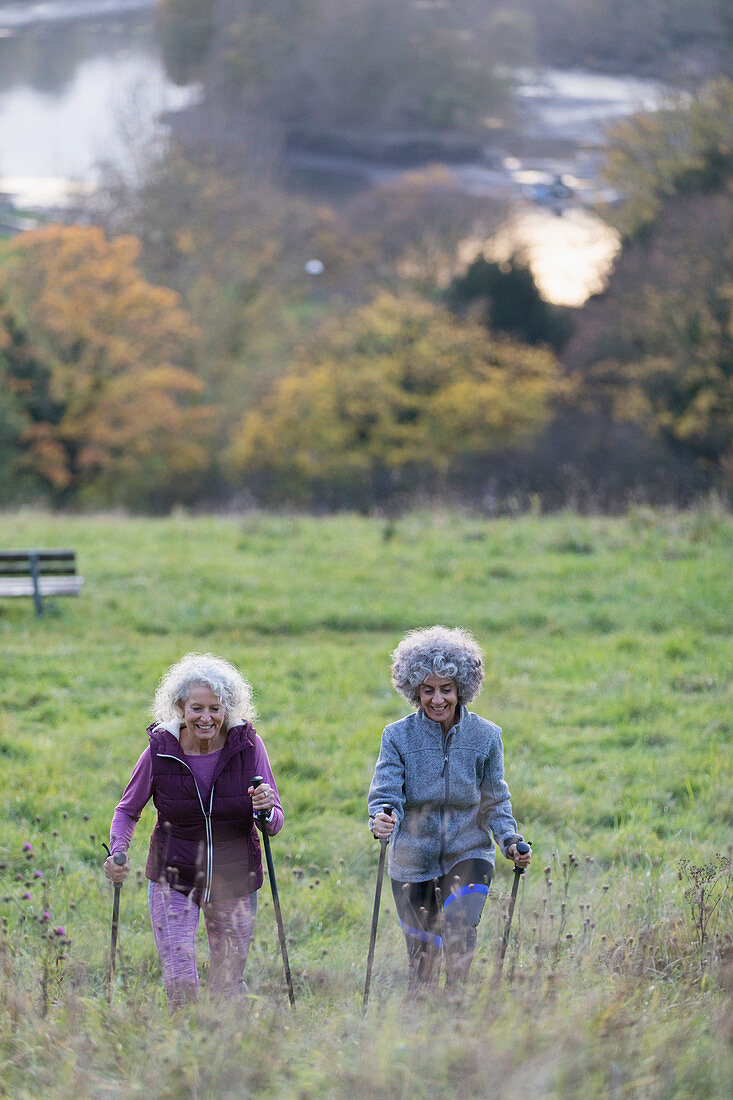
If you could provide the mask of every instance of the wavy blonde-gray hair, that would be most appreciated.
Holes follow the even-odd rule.
[[[251,686],[231,663],[213,654],[190,652],[170,667],[161,679],[153,700],[151,711],[153,718],[162,725],[182,717],[184,706],[192,687],[201,684],[208,686],[216,696],[224,709],[227,725],[238,719],[254,720],[256,713],[252,700],[253,692]]]
[[[470,633],[461,629],[436,625],[428,628],[410,631],[401,641],[392,654],[392,682],[396,690],[414,705],[420,706],[419,686],[431,675],[443,676],[455,680],[459,705],[468,704],[479,694],[484,676],[483,651]]]

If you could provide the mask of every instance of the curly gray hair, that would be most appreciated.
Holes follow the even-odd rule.
[[[428,676],[435,675],[449,677],[456,682],[459,705],[470,703],[479,693],[484,676],[483,651],[470,633],[461,629],[437,625],[427,628],[410,631],[401,641],[392,655],[392,682],[398,692],[415,705],[419,705],[419,687]]]
[[[227,726],[233,720],[243,719],[253,720],[256,715],[252,700],[252,687],[231,663],[210,653],[190,652],[170,667],[161,679],[150,711],[157,723],[166,724],[182,716],[183,708],[193,686],[200,684],[206,684],[218,698],[225,711]]]

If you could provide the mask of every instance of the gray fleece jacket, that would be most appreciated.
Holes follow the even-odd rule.
[[[424,881],[446,874],[460,860],[479,857],[494,863],[492,832],[504,852],[509,844],[520,839],[510,803],[510,792],[504,780],[503,746],[499,727],[462,707],[457,722],[445,737],[441,725],[429,719],[422,709],[386,727],[368,797],[369,820],[386,805],[391,805],[398,819],[389,843],[389,877],[404,882]]]

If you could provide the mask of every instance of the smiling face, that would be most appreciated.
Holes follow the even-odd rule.
[[[420,704],[428,718],[441,724],[446,734],[454,723],[458,703],[457,684],[452,678],[438,675],[430,675],[419,686],[419,698]]]
[[[193,684],[183,707],[183,725],[181,729],[181,743],[184,750],[190,752],[207,753],[221,748],[226,738],[225,709],[219,699],[207,684]]]

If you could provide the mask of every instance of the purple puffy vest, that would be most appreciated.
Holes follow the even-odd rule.
[[[262,885],[263,877],[260,844],[255,825],[251,799],[247,792],[254,774],[255,760],[254,727],[248,722],[230,729],[214,773],[211,795],[202,806],[193,774],[186,763],[178,740],[166,729],[154,726],[149,727],[153,777],[153,800],[159,814],[151,839],[145,877],[153,881],[166,881],[173,889],[191,896],[194,903],[229,900],[252,893]]]

